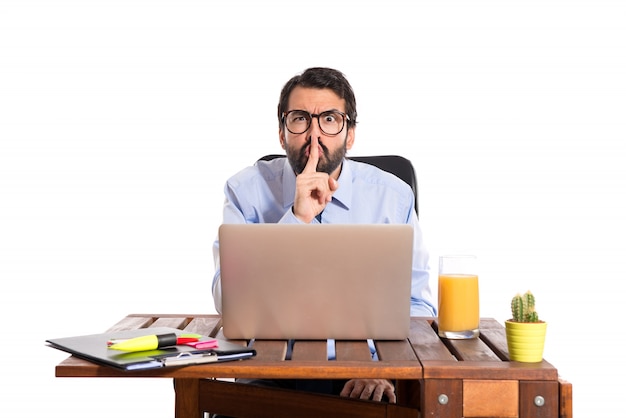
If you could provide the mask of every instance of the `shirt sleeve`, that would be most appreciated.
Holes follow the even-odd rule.
[[[437,310],[432,295],[430,287],[430,276],[429,253],[424,244],[423,235],[414,208],[409,221],[413,226],[414,231],[412,276],[411,295],[411,305],[410,310],[411,316],[422,316],[431,317],[436,316]]]

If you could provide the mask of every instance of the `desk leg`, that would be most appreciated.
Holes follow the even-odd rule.
[[[559,418],[573,418],[573,398],[572,383],[568,382],[561,378],[559,378]]]
[[[399,380],[395,382],[396,389],[397,403],[398,405],[407,406],[414,409],[419,410],[420,406],[420,382],[417,380]]]
[[[463,384],[462,380],[446,379],[424,379],[422,382],[421,397],[420,401],[421,407],[421,417],[452,418],[463,417]]]
[[[199,408],[199,379],[174,379],[175,393],[175,418],[203,418],[204,413]]]

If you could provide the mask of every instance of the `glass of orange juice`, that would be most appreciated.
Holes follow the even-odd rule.
[[[477,263],[476,257],[471,255],[452,255],[450,256],[440,256],[439,261],[438,292],[438,333],[440,337],[451,339],[467,339],[479,337],[479,293]]]

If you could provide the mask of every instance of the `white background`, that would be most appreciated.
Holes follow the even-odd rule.
[[[539,313],[549,324],[545,355],[574,386],[575,417],[619,417],[623,393],[607,382],[623,376],[622,346],[617,342],[624,303],[618,287],[624,275],[626,94],[626,8],[623,1],[596,0],[564,1],[281,1],[55,1],[1,0],[0,7],[0,301],[2,310],[0,416],[93,417],[173,417],[172,381],[164,379],[55,379],[53,367],[67,356],[43,345],[46,338],[101,332],[128,313],[213,313],[210,285],[213,272],[211,245],[221,219],[222,189],[226,178],[265,153],[280,152],[275,113],[280,89],[287,79],[310,66],[332,66],[346,73],[356,92],[360,122],[352,155],[401,154],[414,161],[420,184],[420,217],[435,269],[439,253],[471,252],[481,257],[481,315],[506,320],[512,294],[530,289],[536,294]]]

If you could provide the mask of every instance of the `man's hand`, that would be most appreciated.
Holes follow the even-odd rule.
[[[393,385],[388,379],[352,379],[347,382],[339,395],[345,397],[364,399],[367,400],[381,401],[384,394],[390,403],[396,403],[395,387]]]
[[[296,177],[296,190],[293,210],[296,217],[306,223],[310,223],[316,215],[322,212],[327,204],[332,200],[332,196],[338,187],[337,181],[324,172],[317,172],[317,167],[319,159],[319,144],[317,138],[312,137],[309,150],[309,157],[306,165],[303,171]]]

